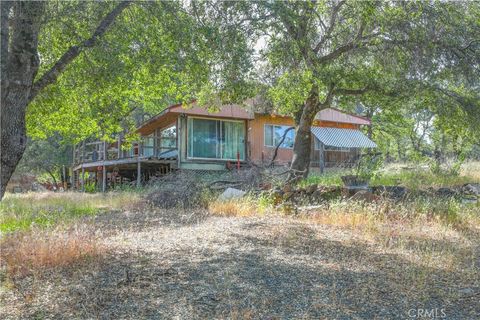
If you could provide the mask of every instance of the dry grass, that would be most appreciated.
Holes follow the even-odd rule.
[[[19,232],[8,235],[3,239],[0,245],[0,260],[1,266],[6,270],[8,277],[23,277],[30,274],[41,274],[45,269],[52,268],[62,267],[77,263],[84,259],[101,256],[105,252],[105,248],[101,243],[93,230],[82,224],[82,226],[74,226],[64,229],[58,227],[52,230],[33,229],[27,232]]]
[[[480,182],[480,161],[472,161],[464,164],[461,168],[460,175],[463,176],[468,177],[474,181],[471,182]]]
[[[214,215],[223,216],[231,216],[244,217],[257,215],[260,211],[258,207],[254,202],[249,199],[231,199],[233,200],[219,201],[215,201],[210,204],[208,208],[210,213]]]

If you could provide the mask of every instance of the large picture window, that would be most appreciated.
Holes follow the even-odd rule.
[[[189,117],[187,121],[188,125],[188,134],[187,153],[188,157],[193,158],[236,160],[238,153],[242,161],[245,157],[245,131],[244,122],[240,121],[213,120],[211,119],[193,118]]]
[[[264,132],[265,146],[272,147],[276,147],[280,142],[286,131],[291,127],[287,126],[271,125],[265,125]],[[293,129],[288,131],[283,142],[279,147],[286,148],[293,148],[294,141],[295,137],[295,133]]]

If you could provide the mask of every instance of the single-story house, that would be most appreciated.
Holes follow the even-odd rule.
[[[188,107],[178,104],[171,106],[139,126],[136,132],[142,136],[140,140],[127,148],[121,134],[115,143],[99,141],[84,142],[74,147],[74,185],[80,186],[86,173],[105,188],[107,185],[131,181],[138,184],[152,176],[161,174],[174,170],[224,170],[240,166],[245,166],[252,162],[257,164],[270,163],[275,149],[285,134],[284,140],[279,147],[274,165],[289,165],[293,156],[294,130],[285,131],[294,125],[294,120],[290,117],[258,112],[250,111],[238,105],[225,105],[215,112],[199,106],[194,103]],[[364,117],[346,113],[334,108],[327,108],[317,114],[311,130],[313,135],[311,167],[331,167],[353,163],[362,148],[375,148],[376,144],[360,131],[360,127],[372,125],[370,120]]]

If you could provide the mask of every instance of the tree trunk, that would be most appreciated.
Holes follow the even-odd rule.
[[[296,126],[296,131],[293,150],[293,155],[291,167],[292,172],[291,173],[289,179],[293,181],[297,181],[308,176],[308,173],[310,162],[312,139],[311,128],[314,118],[319,110],[319,103],[318,90],[314,88],[311,92],[303,107],[302,111]]]
[[[42,1],[22,2],[13,2],[13,13],[4,12],[2,3],[2,45],[9,30],[4,29],[4,20],[7,16],[12,29],[10,33],[12,37],[10,48],[2,48],[2,79],[1,88],[2,92],[1,111],[1,150],[0,200],[5,192],[6,186],[23,154],[26,146],[26,137],[25,114],[34,79],[39,67],[39,61],[37,49],[40,20],[44,5]]]

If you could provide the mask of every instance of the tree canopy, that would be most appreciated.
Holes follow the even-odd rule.
[[[408,154],[433,154],[441,146],[451,145],[452,154],[479,142],[475,133],[480,124],[479,88],[480,6],[477,2],[404,2],[328,0],[320,1],[240,1],[230,2],[208,0],[186,2],[72,1],[26,2],[2,1],[2,116],[2,146],[2,190],[23,153],[26,141],[25,124],[30,137],[44,140],[54,135],[62,137],[64,143],[73,143],[92,136],[107,139],[113,134],[134,127],[134,113],[154,114],[173,102],[189,103],[194,99],[209,107],[260,95],[280,113],[293,116],[297,122],[292,170],[307,175],[310,156],[311,124],[318,110],[332,106],[362,112],[374,120],[369,134],[383,138],[380,146],[384,152],[402,157]]]

